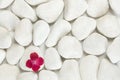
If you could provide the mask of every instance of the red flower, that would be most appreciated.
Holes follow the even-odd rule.
[[[36,72],[39,70],[40,66],[44,64],[44,60],[41,56],[40,58],[36,52],[34,52],[30,54],[30,59],[27,60],[26,65],[28,68],[32,68],[33,71]]]

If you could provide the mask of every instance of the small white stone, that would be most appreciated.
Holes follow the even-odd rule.
[[[17,44],[13,44],[8,50],[7,48],[7,53],[6,58],[8,63],[13,65],[17,64],[23,55],[24,53],[24,47]]]
[[[92,18],[84,16],[82,16],[80,17],[74,21],[73,25],[72,26],[72,33],[77,39],[82,40],[89,36],[95,29],[96,27],[96,20]]]
[[[87,36],[89,37],[85,39],[83,43],[83,50],[88,54],[96,55],[100,55],[104,53],[105,53],[108,43],[108,41],[106,37],[102,36],[103,35],[96,33],[91,34],[90,36]]]
[[[33,6],[39,5],[39,4],[47,2],[49,0],[25,0],[27,3]]]
[[[34,24],[33,33],[33,41],[34,45],[39,46],[42,44],[43,44],[43,43],[46,39],[47,38],[50,31],[50,29],[48,23],[44,22],[46,21],[41,20],[39,21],[38,21]]]
[[[120,36],[120,26],[117,18],[116,17],[116,16],[109,14],[107,15],[106,15],[102,17],[97,20],[97,27],[98,31],[102,33],[104,35],[109,38],[114,38],[118,36],[119,34]]]
[[[42,70],[41,72],[40,70],[39,76],[39,80],[58,80],[58,78],[57,74],[51,71],[46,70]]]
[[[1,49],[5,49],[10,47],[12,43],[12,39],[10,35],[10,32],[9,32],[4,28],[0,26],[0,47]]]
[[[70,23],[64,20],[60,20],[56,21],[56,22],[53,26],[51,31],[46,42],[46,46],[49,47],[55,46],[60,38],[67,34],[71,31],[71,27]]]
[[[112,63],[116,63],[120,61],[120,36],[116,38],[115,38],[111,44],[108,48],[106,54],[107,52],[107,55],[111,61]]]
[[[5,58],[6,54],[6,52],[4,50],[0,49],[0,65],[2,63]]]
[[[32,72],[24,72],[20,74],[19,74],[17,78],[17,80],[37,80],[38,78],[37,74]]]
[[[31,43],[32,39],[32,26],[33,28],[31,21],[28,19],[22,19],[19,25],[18,26],[17,28],[16,26],[15,33],[15,39],[20,45],[25,46],[29,45]]]
[[[120,80],[120,69],[115,65],[110,63],[107,59],[103,59],[100,64],[99,70],[98,73],[98,80]]]
[[[89,56],[83,57],[80,61],[80,72],[82,80],[97,80],[97,75],[99,64],[99,59],[95,56],[91,55],[87,55]]]
[[[64,18],[69,21],[73,20],[78,17],[82,15],[86,10],[88,6],[85,0],[64,0],[65,5],[64,14]]]
[[[4,65],[0,65],[0,80],[17,80],[17,77],[19,73],[20,72],[18,67],[6,64],[2,64]]]
[[[15,0],[0,0],[0,9],[2,9],[7,7]]]
[[[48,2],[40,5],[36,8],[36,13],[38,16],[40,18],[44,20],[49,23],[54,23],[52,22],[56,21],[57,17],[58,18],[62,11],[64,6],[63,0],[52,0]]]
[[[81,58],[82,54],[83,54],[82,49],[81,43],[74,37],[70,36],[66,36],[64,37],[59,41],[58,46],[58,51],[61,56],[65,58]]]
[[[68,60],[64,61],[63,65],[59,73],[59,80],[81,80],[79,70],[79,66],[77,61],[73,60]]]
[[[13,8],[11,8],[14,14],[20,17],[21,18],[28,18],[32,21],[35,22],[37,19],[36,14],[32,7],[31,7],[23,0],[15,0],[12,6],[11,7]]]
[[[119,16],[120,16],[120,8],[119,10],[120,5],[118,4],[120,4],[120,0],[109,0],[110,6],[115,14]]]
[[[44,57],[45,59],[44,58],[45,62],[45,67],[49,70],[55,70],[60,69],[62,65],[62,61],[61,58],[58,53],[56,49],[54,48],[48,48],[45,53]]]
[[[87,1],[88,5],[87,12],[89,16],[94,17],[100,17],[104,15],[104,14],[108,12],[109,8],[109,5],[108,0],[87,0],[88,2]]]
[[[35,46],[31,46],[27,47],[23,56],[20,61],[19,65],[22,70],[28,71],[32,71],[33,70],[27,67],[26,66],[26,62],[29,58],[30,60],[30,54],[33,52],[39,53],[37,54],[41,57],[43,57],[43,53],[41,53],[40,48]],[[39,70],[41,70],[44,66],[43,64]]]
[[[13,13],[7,10],[1,10],[0,13],[0,25],[4,27],[8,30],[10,31],[16,29],[14,28],[18,25],[20,21],[18,17],[13,14]],[[0,0],[0,1],[1,1],[2,0]],[[9,1],[10,0],[8,0],[8,1]]]

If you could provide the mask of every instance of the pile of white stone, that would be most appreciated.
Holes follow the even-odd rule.
[[[120,80],[120,0],[0,0],[0,80]],[[26,67],[26,62],[29,58],[31,52],[36,52],[44,58],[45,63],[40,69],[37,73],[33,72],[30,68]]]

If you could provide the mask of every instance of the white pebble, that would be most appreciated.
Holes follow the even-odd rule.
[[[62,11],[64,6],[63,0],[52,0],[46,3],[44,3],[40,5],[36,8],[36,13],[38,16],[40,18],[44,20],[49,23],[54,23],[52,22],[56,21],[57,17],[58,18]]]
[[[56,22],[53,26],[51,31],[46,42],[46,46],[49,47],[55,46],[60,38],[67,34],[71,31],[71,27],[70,23],[64,20],[60,20],[56,21]]]
[[[18,17],[16,16],[11,12],[7,10],[1,10],[0,13],[0,25],[6,28],[6,29],[10,31],[16,29],[14,28],[18,26],[16,25],[18,25],[20,21]],[[0,1],[1,1],[2,0],[0,0]],[[8,0],[8,1],[9,1],[10,0]]]
[[[2,64],[1,66],[0,64],[0,80],[17,80],[17,77],[19,73],[20,72],[18,67],[6,64]]]
[[[38,78],[37,74],[32,72],[24,72],[20,74],[19,74],[17,78],[17,80],[37,80]]]
[[[103,59],[100,64],[99,70],[98,73],[98,80],[120,80],[120,69],[115,65],[110,63],[107,59]]]
[[[84,16],[82,16],[80,17],[74,21],[73,25],[72,26],[72,33],[77,39],[82,40],[89,36],[95,29],[96,27],[96,20],[92,18]]]
[[[10,32],[9,32],[4,28],[0,26],[0,47],[1,49],[5,49],[10,47],[12,43],[12,39],[10,35]]]
[[[104,14],[108,12],[109,8],[109,5],[108,0],[86,0],[88,1],[88,5],[87,12],[89,16],[94,17],[100,17],[104,15]]]
[[[23,0],[15,0],[12,6],[11,7],[13,8],[11,8],[14,14],[15,14],[21,18],[29,18],[32,22],[33,20],[33,22],[37,20],[36,14],[32,7],[31,7]]]
[[[39,21],[38,21],[34,24],[33,33],[33,41],[34,45],[39,46],[42,44],[43,44],[43,43],[47,38],[50,31],[50,29],[48,23],[44,22],[46,21],[41,20]]]
[[[110,14],[109,14],[107,15],[106,15],[102,17],[97,20],[97,27],[98,31],[102,33],[104,35],[109,38],[114,38],[118,36],[119,34],[120,36],[120,26],[117,18],[115,18],[117,17]]]
[[[80,61],[80,72],[82,80],[97,80],[97,75],[99,64],[99,59],[95,56],[91,55],[87,55],[89,56],[83,57]]]
[[[40,70],[39,76],[39,80],[58,80],[58,78],[57,74],[51,71],[46,70],[42,70],[41,72]]]
[[[14,0],[0,0],[0,9],[3,9],[9,6]]]
[[[17,28],[16,26],[15,33],[15,39],[20,45],[25,46],[29,45],[31,43],[32,39],[32,26],[33,28],[31,21],[28,19],[22,19],[19,25],[18,26]]]
[[[105,53],[108,43],[108,41],[106,37],[102,36],[103,35],[96,33],[91,34],[90,36],[87,36],[89,37],[85,39],[83,43],[83,50],[88,54],[96,55],[100,55],[104,53]]]
[[[8,63],[13,65],[17,64],[23,55],[24,53],[24,47],[14,43],[8,50],[7,48],[7,52],[6,59]]]
[[[67,60],[65,61],[64,61],[63,65],[59,73],[59,80],[81,80],[79,70],[78,62],[74,60]]]
[[[60,56],[55,48],[48,48],[46,51],[44,56],[45,60],[45,67],[49,70],[55,70],[60,69],[62,65],[62,61]]]
[[[82,54],[83,54],[82,49],[81,43],[74,37],[70,36],[66,36],[64,37],[59,41],[58,46],[58,51],[61,56],[65,58],[81,58]]]
[[[64,18],[69,21],[73,20],[78,17],[82,15],[86,10],[88,6],[85,0],[64,0],[65,5],[64,14]]]
[[[1,65],[4,59],[5,59],[6,53],[4,50],[0,49],[0,63]]]
[[[19,65],[22,70],[28,71],[32,71],[33,70],[27,67],[26,66],[26,62],[29,58],[30,60],[30,55],[33,51],[34,52],[38,53],[39,56],[43,57],[43,52],[42,54],[39,48],[39,47],[34,46],[30,46],[28,47],[27,47],[23,56],[20,61]],[[42,69],[44,65],[43,64],[39,70],[41,70]]]

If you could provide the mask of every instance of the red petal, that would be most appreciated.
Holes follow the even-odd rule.
[[[35,52],[34,52],[30,54],[30,58],[33,60],[37,59],[38,58],[38,54]]]
[[[27,60],[26,65],[28,68],[32,68],[32,64],[31,60]]]
[[[45,60],[41,57],[40,56],[37,60],[37,64],[39,65],[43,65],[44,61]]]
[[[33,65],[32,68],[33,71],[36,72],[39,70],[40,66],[36,65]]]

